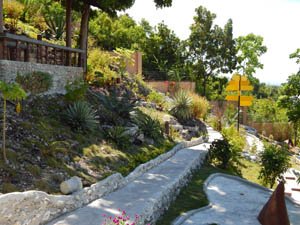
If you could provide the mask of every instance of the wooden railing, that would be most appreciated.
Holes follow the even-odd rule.
[[[78,67],[82,67],[86,68],[86,51],[84,50],[71,48],[50,43],[21,36],[8,33],[0,33],[0,59],[17,61],[32,62],[46,64],[60,65]]]

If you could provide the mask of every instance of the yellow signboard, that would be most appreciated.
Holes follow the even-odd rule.
[[[242,77],[241,75],[241,80],[243,81],[247,81],[247,76],[243,75]]]
[[[241,86],[246,86],[250,85],[250,82],[248,80],[244,81],[242,79],[241,84]]]
[[[252,105],[252,101],[240,101],[240,106],[251,106]]]
[[[253,90],[253,86],[241,86],[241,90],[244,91],[249,91]]]
[[[239,81],[237,80],[233,80],[229,82],[229,85],[239,85]]]
[[[243,101],[252,101],[253,99],[253,97],[251,96],[240,96],[240,100]]]
[[[227,96],[224,98],[228,101],[238,101],[238,96]]]
[[[226,88],[226,90],[231,91],[235,91],[239,90],[239,85],[228,85]]]

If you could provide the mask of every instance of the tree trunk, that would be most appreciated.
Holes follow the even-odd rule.
[[[86,4],[84,4],[82,15],[81,21],[80,34],[80,49],[86,50],[87,48],[88,29],[88,24],[90,8],[90,5]]]
[[[68,47],[72,47],[72,19],[71,12],[72,4],[72,0],[67,0],[66,3],[66,46]]]
[[[85,50],[87,50],[88,32],[89,15],[90,9],[90,5],[89,5],[85,3],[83,9],[81,21],[80,34],[80,49]],[[87,56],[85,53],[84,60],[84,68],[86,71],[86,66]]]

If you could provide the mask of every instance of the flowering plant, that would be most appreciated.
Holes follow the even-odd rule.
[[[105,214],[103,214],[103,217],[105,217],[104,224],[100,224],[103,225],[136,225],[143,224],[139,221],[140,219],[140,218],[136,213],[134,220],[134,222],[130,222],[130,216],[127,216],[125,210],[121,211],[121,209],[118,209],[120,213],[120,215],[118,216],[112,217],[114,216],[109,216]],[[150,225],[149,223],[148,225]]]

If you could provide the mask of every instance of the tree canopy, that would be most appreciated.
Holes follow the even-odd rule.
[[[214,25],[214,22],[216,15],[205,8],[206,7],[201,6],[195,9],[196,15],[194,18],[194,23],[190,26],[191,33],[188,40],[189,61],[196,77],[202,81],[203,88],[201,93],[204,97],[206,94],[206,85],[209,78],[215,76],[220,73],[232,72],[236,65],[235,58],[236,51],[235,50],[235,42],[232,33],[232,21],[230,18],[224,28],[219,27],[218,25]]]

